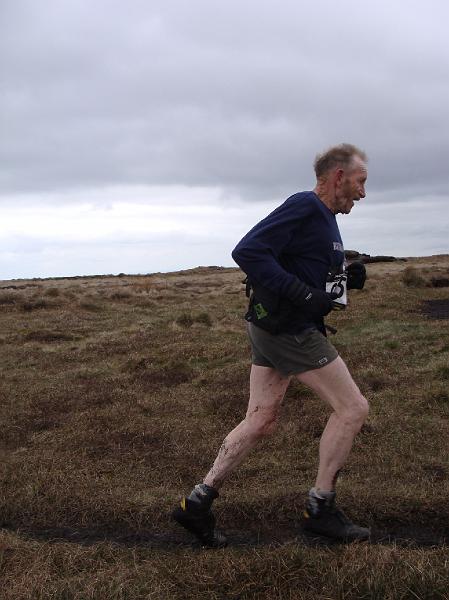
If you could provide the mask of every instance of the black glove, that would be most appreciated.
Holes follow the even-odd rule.
[[[347,289],[363,289],[366,279],[366,268],[362,262],[354,262],[349,264],[346,270],[347,274]]]
[[[297,279],[290,287],[288,291],[288,298],[296,305],[303,309],[304,313],[313,318],[325,317],[333,308],[332,300],[338,297],[338,294],[329,294],[322,290],[308,286],[303,282]]]

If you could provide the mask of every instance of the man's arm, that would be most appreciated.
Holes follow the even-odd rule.
[[[294,207],[283,204],[277,209],[260,222],[244,236],[232,252],[232,258],[248,276],[251,282],[262,285],[272,292],[283,296],[297,278],[288,272],[280,265],[279,258],[283,251],[288,245],[295,233],[299,231],[299,220]]]
[[[308,215],[309,203],[296,203],[287,201],[258,224],[241,240],[232,253],[233,259],[248,276],[254,287],[260,286],[281,297],[286,298],[312,316],[325,316],[332,308],[332,299],[326,292],[309,286],[294,275],[286,271],[280,263],[279,258],[284,250],[288,245],[294,235],[300,235],[302,220]]]

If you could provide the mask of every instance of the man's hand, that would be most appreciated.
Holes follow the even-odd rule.
[[[303,282],[297,279],[292,286],[290,286],[288,297],[291,301],[302,309],[304,313],[313,318],[325,317],[333,308],[332,300],[338,297],[338,294],[329,294],[322,290],[308,286]]]
[[[349,264],[346,270],[347,274],[347,289],[363,289],[366,279],[366,268],[362,262],[354,262]]]

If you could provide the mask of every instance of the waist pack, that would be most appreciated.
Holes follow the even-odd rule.
[[[245,315],[245,320],[273,334],[285,333],[291,331],[293,323],[296,328],[300,328],[301,324],[305,325],[311,321],[305,315],[301,314],[300,309],[290,301],[267,289],[251,282],[247,278],[242,282],[246,284],[246,294],[249,299],[248,309]]]

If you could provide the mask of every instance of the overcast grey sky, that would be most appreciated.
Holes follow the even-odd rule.
[[[231,265],[230,252],[243,233],[292,193],[315,186],[312,165],[315,154],[332,144],[347,141],[361,146],[369,155],[367,198],[339,220],[345,246],[372,254],[423,255],[449,252],[449,35],[449,3],[445,0],[292,1],[136,0],[0,0],[0,94],[1,124],[0,147],[0,279],[103,273],[146,273],[213,264]]]

